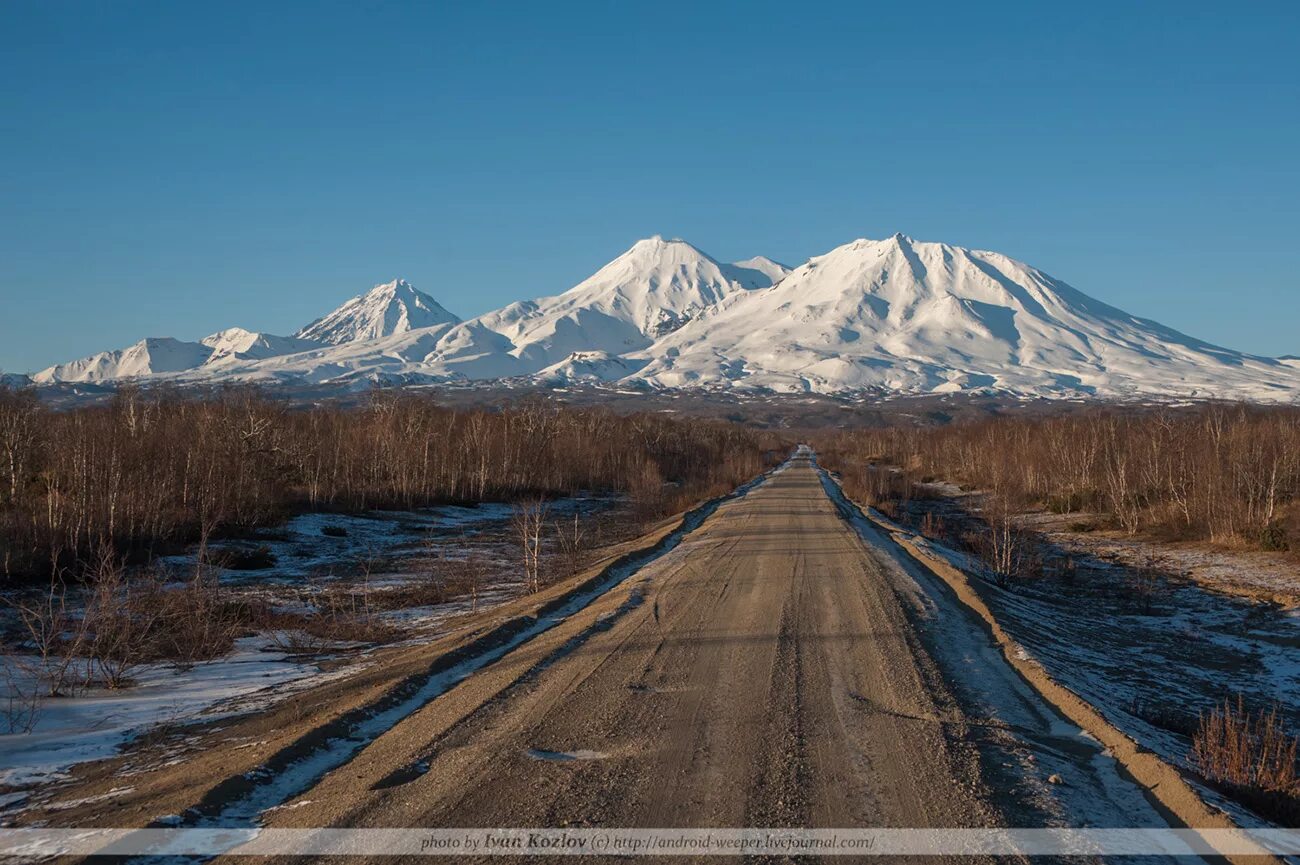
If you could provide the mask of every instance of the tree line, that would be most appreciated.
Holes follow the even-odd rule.
[[[276,523],[304,510],[360,511],[563,495],[581,490],[629,494],[643,518],[656,517],[731,488],[763,470],[765,457],[783,446],[772,436],[725,422],[650,415],[619,416],[605,410],[560,408],[537,399],[500,410],[457,410],[440,406],[431,397],[380,391],[356,408],[327,403],[301,409],[248,389],[230,389],[202,397],[124,387],[107,405],[53,411],[29,391],[0,388],[0,567],[10,579],[81,570],[105,548],[143,560],[186,543]]]
[[[939,479],[986,491],[992,508],[1028,509],[1040,507],[1061,513],[1085,511],[1103,515],[1113,527],[1132,533],[1144,532],[1170,539],[1194,539],[1267,550],[1300,550],[1300,407],[1207,404],[1193,407],[1140,409],[1100,407],[1062,416],[1035,417],[1005,416],[976,422],[924,429],[896,428],[840,432],[820,442],[826,459],[867,502],[906,494],[914,482]]]

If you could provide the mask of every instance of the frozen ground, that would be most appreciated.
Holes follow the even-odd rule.
[[[411,569],[402,567],[402,559],[439,554],[445,544],[456,550],[477,539],[497,542],[508,526],[514,509],[509,503],[489,502],[470,507],[446,506],[409,511],[374,511],[363,514],[307,513],[294,518],[281,527],[261,532],[246,540],[217,542],[210,545],[210,558],[220,562],[223,553],[248,553],[264,548],[273,558],[273,565],[253,570],[222,568],[222,581],[230,585],[300,584],[307,579],[357,577],[365,573],[376,579],[384,572],[399,578]],[[549,516],[554,519],[571,518],[574,513],[588,515],[609,509],[618,502],[608,497],[578,496],[549,503]],[[160,562],[182,574],[194,569],[196,548],[184,555],[161,558]]]
[[[258,538],[212,544],[212,553],[266,546],[275,564],[259,570],[220,570],[222,583],[233,596],[266,600],[275,610],[309,611],[315,595],[327,586],[368,587],[379,617],[399,628],[399,639],[423,639],[446,628],[449,618],[494,606],[520,594],[513,539],[508,534],[513,508],[505,503],[487,503],[474,507],[441,507],[405,512],[376,512],[360,515],[306,513]],[[247,713],[331,678],[354,672],[367,661],[365,647],[354,646],[343,655],[287,653],[273,634],[260,634],[239,639],[229,656],[183,670],[169,664],[149,665],[132,674],[133,686],[117,690],[93,687],[72,696],[40,700],[31,731],[0,735],[0,790],[0,811],[23,807],[36,789],[62,779],[75,764],[113,756],[121,746],[160,727]],[[471,555],[483,564],[482,582],[475,596],[454,594],[438,602],[427,602],[425,593],[402,594],[414,585],[433,582]],[[0,683],[12,717],[23,727],[24,695],[38,691],[34,659],[20,654],[0,656],[5,674]],[[609,512],[620,504],[615,498],[576,497],[551,502],[549,518],[561,521]],[[162,562],[180,576],[195,568],[195,551]],[[322,672],[323,661],[331,661],[331,672]],[[14,727],[0,719],[0,730]]]
[[[1057,573],[1000,587],[980,560],[932,540],[921,538],[917,541],[973,577],[972,584],[1006,631],[1059,682],[1077,693],[1140,744],[1189,772],[1190,739],[1201,713],[1240,693],[1252,707],[1279,706],[1292,733],[1300,729],[1300,611],[1209,590],[1199,583],[1168,576],[1159,578],[1147,597],[1131,591],[1132,572],[1120,563],[1097,558],[1084,549],[1074,549],[1075,575],[1068,579]],[[1259,820],[1206,789],[1206,796],[1239,816]],[[913,503],[914,510],[932,503]]]
[[[866,542],[866,548],[888,575],[896,590],[905,599],[925,643],[956,690],[970,718],[984,720],[972,724],[970,734],[980,748],[988,782],[1002,793],[1005,807],[1021,826],[1162,827],[1168,824],[1097,740],[1051,709],[1004,659],[999,648],[989,640],[982,622],[954,597],[943,581],[912,561],[848,501],[835,481],[823,473],[823,488]]]
[[[122,744],[160,724],[172,724],[186,720],[209,720],[250,710],[341,673],[323,673],[317,664],[277,651],[265,637],[239,639],[233,652],[223,659],[181,671],[167,664],[150,665],[135,676],[136,685],[119,690],[91,689],[78,696],[44,700],[32,732],[0,735],[0,786],[25,787],[62,778],[73,764],[111,757]],[[15,679],[31,678],[29,673],[19,668],[13,655],[0,660],[12,669]],[[11,796],[5,806],[21,805],[21,796]]]
[[[1060,550],[1077,555],[1089,555],[1127,566],[1139,566],[1154,559],[1163,569],[1174,571],[1208,588],[1256,598],[1273,599],[1288,606],[1300,606],[1300,561],[1274,553],[1243,550],[1215,550],[1202,543],[1166,543],[1128,536],[1115,532],[1082,532],[1068,530],[1070,524],[1086,521],[1087,517],[1076,514],[1062,515],[1038,513],[1024,516],[1024,525],[1044,533]]]

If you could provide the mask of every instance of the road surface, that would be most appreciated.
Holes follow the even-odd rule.
[[[1024,755],[995,754],[999,771],[989,773],[989,719],[969,717],[913,621],[898,577],[835,510],[809,457],[799,456],[755,491],[726,505],[679,546],[579,613],[479,672],[397,725],[265,821],[273,826],[424,827],[581,826],[652,827],[959,827],[1030,825],[1003,784]],[[1066,813],[1065,822],[1079,825],[1080,815]]]
[[[1011,665],[982,622],[944,582],[872,527],[802,451],[763,482],[606,554],[607,567],[484,613],[425,644],[393,648],[357,672],[192,735],[185,731],[86,769],[81,784],[45,811],[62,825],[312,828],[777,828],[1125,826],[1169,827],[1166,816],[1102,746],[1055,710]]]

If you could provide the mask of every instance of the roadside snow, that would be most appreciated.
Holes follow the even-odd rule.
[[[1023,654],[1041,665],[1052,678],[1081,697],[1120,730],[1196,781],[1189,759],[1191,737],[1203,712],[1240,693],[1251,707],[1278,706],[1289,731],[1300,730],[1300,614],[1237,595],[1211,590],[1198,582],[1175,578],[1161,579],[1145,604],[1128,589],[1130,569],[1081,545],[1067,549],[1075,568],[1073,580],[1050,576],[1000,586],[980,560],[939,543],[872,512],[872,519],[912,537],[914,543],[972,577],[969,582]],[[1259,816],[1201,786],[1201,795],[1247,825],[1260,825]],[[1165,559],[1179,560],[1173,552],[1151,545]]]
[[[282,698],[298,689],[282,689],[286,684],[321,675],[318,667],[270,649],[265,637],[239,639],[233,652],[224,659],[182,671],[163,664],[146,667],[135,677],[137,685],[119,690],[94,689],[81,696],[45,699],[32,732],[0,735],[0,786],[25,786],[65,778],[70,767],[78,763],[112,757],[123,744],[158,724],[171,724],[198,719],[209,720],[242,711],[234,701],[254,695],[271,700]],[[14,657],[4,657],[1,662],[14,666]],[[14,676],[24,675],[15,667]]]
[[[276,560],[273,567],[251,571],[222,570],[221,579],[236,594],[264,599],[278,611],[312,612],[304,597],[321,586],[316,578],[349,580],[366,570],[366,582],[379,600],[387,592],[429,577],[423,561],[448,562],[474,553],[491,568],[476,597],[454,597],[442,603],[379,609],[377,616],[408,631],[411,639],[425,638],[458,615],[495,606],[517,595],[520,589],[508,562],[509,539],[503,535],[513,513],[512,505],[497,502],[470,507],[446,506],[404,512],[372,512],[361,515],[306,513],[260,538],[216,544],[213,549],[266,546]],[[233,652],[222,659],[183,671],[166,664],[146,666],[133,675],[134,684],[121,690],[91,689],[77,696],[42,700],[32,732],[0,735],[0,787],[26,787],[65,778],[74,764],[112,757],[122,745],[159,725],[209,719],[259,709],[301,689],[357,670],[355,663],[325,675],[314,662],[282,652],[266,634],[237,641]],[[40,691],[22,657],[0,655],[0,697]],[[616,505],[617,498],[579,495],[550,503],[550,516],[560,520],[601,511]],[[194,569],[194,553],[162,560],[181,574]]]
[[[514,506],[504,502],[485,502],[475,506],[440,506],[408,511],[371,511],[361,514],[310,512],[294,517],[285,524],[245,540],[214,542],[209,549],[215,559],[223,553],[264,548],[274,560],[272,566],[251,570],[221,569],[221,579],[228,585],[262,585],[285,583],[299,585],[313,577],[351,577],[391,562],[429,554],[429,543],[471,538],[504,530],[513,516]],[[565,519],[576,513],[586,516],[612,507],[618,499],[591,495],[558,499],[547,504],[551,519]],[[197,546],[184,554],[160,558],[160,562],[181,573],[193,572]]]
[[[865,541],[865,550],[880,565],[892,588],[908,603],[927,646],[956,693],[969,719],[968,735],[980,750],[987,781],[1005,794],[1003,803],[1022,812],[1010,816],[1029,826],[1162,827],[1169,825],[1101,744],[1054,709],[1006,662],[979,619],[954,596],[944,582],[918,565],[870,522],[846,497],[836,482],[822,471],[823,488],[845,518]]]

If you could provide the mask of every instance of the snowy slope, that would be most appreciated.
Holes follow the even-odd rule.
[[[300,352],[320,347],[319,343],[304,339],[250,331],[236,327],[217,332],[201,340],[202,344],[212,349],[213,353],[208,363],[227,362],[231,360],[262,359]]]
[[[764,257],[724,264],[682,240],[643,239],[584,281],[560,294],[518,302],[463,323],[401,279],[376,287],[288,338],[235,329],[213,334],[200,344],[156,339],[45,370],[35,380],[99,381],[149,375],[185,382],[227,380],[357,383],[458,381],[529,377],[548,383],[599,381],[646,387],[742,388],[779,391],[932,393],[988,391],[1051,396],[1161,396],[1300,401],[1300,361],[1259,357],[1219,348],[1097,301],[1033,267],[995,253],[915,240],[900,234],[884,240],[857,240],[791,269]]]
[[[772,281],[762,270],[721,263],[688,243],[656,236],[640,241],[584,281],[560,295],[513,304],[470,321],[448,334],[428,362],[441,370],[473,378],[536,373],[564,360],[574,352],[602,352],[614,356],[646,348],[658,337],[677,328],[727,296],[770,285]]]
[[[200,368],[173,377],[182,382],[199,382],[217,379],[250,382],[267,382],[288,381],[305,383],[344,382],[374,380],[435,381],[444,376],[433,375],[424,360],[435,348],[439,338],[454,325],[449,322],[428,327],[405,331],[376,339],[348,342],[337,345],[326,345],[296,340],[310,347],[306,350],[260,359],[243,355],[234,355],[221,362],[214,361]]]
[[[606,382],[624,379],[634,374],[648,362],[644,360],[638,360],[601,351],[593,352],[575,352],[559,362],[537,373],[534,377],[539,381],[555,384]]]
[[[459,319],[441,306],[432,297],[417,290],[403,279],[397,279],[391,282],[378,285],[366,293],[348,301],[332,312],[301,329],[294,337],[329,344],[340,344],[375,339],[433,326],[458,323]]]
[[[94,382],[178,372],[195,369],[210,359],[213,349],[200,343],[186,342],[167,337],[150,337],[122,350],[101,352],[82,359],[50,367],[33,375],[33,380],[39,384],[57,381],[82,382]]]
[[[772,285],[778,282],[791,272],[791,268],[764,256],[755,256],[755,257],[733,263],[732,267],[745,271],[751,271],[761,274],[762,279],[755,284],[747,287],[763,287]]]
[[[914,240],[900,234],[882,241],[858,240],[808,261],[771,289],[724,301],[717,310],[657,342],[645,355],[650,362],[636,374],[654,385],[673,387],[708,385],[828,392],[879,389],[913,392],[943,392],[984,388],[1022,393],[1122,395],[1141,393],[1290,399],[1300,392],[1296,372],[1274,359],[1253,357],[1219,348],[1101,303],[1031,267],[1000,254]]]

